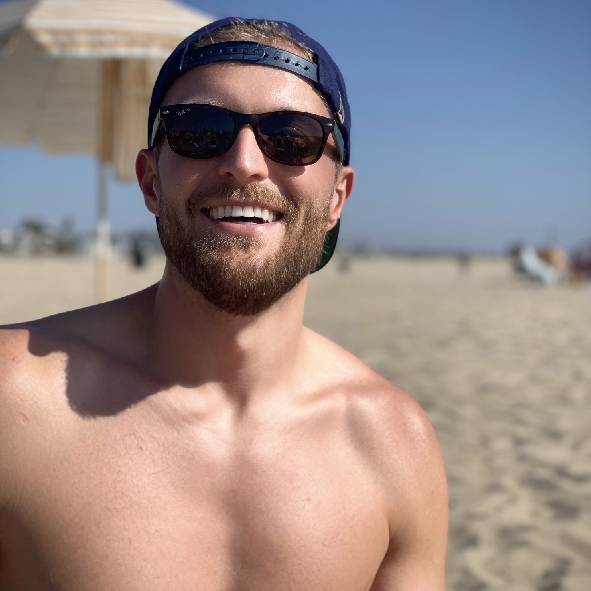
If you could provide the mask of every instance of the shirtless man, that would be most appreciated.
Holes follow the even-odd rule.
[[[137,154],[137,173],[147,208],[155,215],[168,262],[159,284],[112,302],[0,330],[0,590],[5,591],[439,591],[443,589],[448,503],[443,465],[433,428],[418,404],[345,350],[302,326],[308,274],[330,259],[343,206],[352,189],[354,171],[349,165],[349,109],[340,72],[322,47],[288,24],[222,21],[197,32],[172,53],[155,84],[149,120],[149,148]],[[238,114],[270,114],[247,119]]]

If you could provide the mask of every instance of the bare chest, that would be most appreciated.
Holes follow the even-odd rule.
[[[23,481],[23,516],[20,523],[29,533],[40,567],[40,576],[58,591],[97,591],[106,589],[235,591],[268,589],[368,591],[388,545],[388,530],[383,495],[362,456],[342,430],[298,430],[290,434],[261,430],[238,442],[217,436],[202,426],[166,431],[143,428],[110,419],[81,431],[70,446],[37,451],[40,469],[29,471]]]

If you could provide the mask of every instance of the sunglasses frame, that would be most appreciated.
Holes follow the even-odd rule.
[[[229,150],[234,143],[240,130],[246,125],[250,125],[253,130],[258,146],[264,156],[278,163],[290,166],[306,166],[316,163],[323,155],[329,135],[333,132],[340,161],[342,162],[344,153],[344,142],[342,134],[337,122],[334,120],[317,114],[300,111],[284,110],[253,114],[246,114],[238,112],[215,105],[198,103],[187,103],[162,106],[159,110],[153,126],[153,130],[150,147],[152,148],[158,143],[163,127],[170,149],[174,152],[182,156],[195,159],[206,159],[218,156]],[[194,156],[176,151],[171,144],[167,132],[166,120],[171,116],[177,116],[179,110],[189,111],[195,107],[208,107],[213,110],[229,113],[234,122],[234,137],[226,150],[212,156]],[[315,159],[304,164],[292,164],[276,159],[267,153],[264,144],[259,136],[259,118],[276,114],[281,115],[290,114],[304,115],[318,122],[322,128],[323,138]]]

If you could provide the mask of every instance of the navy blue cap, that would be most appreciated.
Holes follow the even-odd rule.
[[[342,163],[348,165],[350,160],[350,136],[351,116],[344,80],[338,67],[325,49],[296,26],[286,21],[271,21],[264,19],[247,19],[228,17],[208,24],[185,38],[173,51],[162,66],[154,85],[149,109],[148,128],[148,145],[152,148],[153,128],[159,109],[166,94],[177,78],[197,66],[220,61],[238,61],[281,68],[292,72],[310,81],[326,99],[337,123],[342,138],[335,137],[337,144],[343,144]],[[285,30],[291,38],[311,51],[315,61],[311,62],[286,50],[246,41],[214,43],[195,47],[198,42],[207,37],[216,30],[238,22],[259,23],[270,22],[279,26],[280,30]],[[324,266],[332,256],[336,245],[340,223],[327,233],[323,253],[316,270]]]

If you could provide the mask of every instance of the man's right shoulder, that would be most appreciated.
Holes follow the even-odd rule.
[[[128,344],[127,340],[141,324],[153,287],[116,300],[64,312],[24,323],[0,326],[0,389],[10,383],[10,377],[16,378],[40,370],[46,372],[49,367],[59,366],[69,354],[76,352],[87,356],[100,351],[109,351],[116,355],[123,357]]]
[[[33,325],[23,323],[18,325],[0,326],[0,407],[4,409],[12,394],[22,386],[22,382],[36,370],[37,360],[31,349],[31,339],[34,329]],[[1,420],[4,413],[0,413]]]
[[[15,405],[32,404],[36,405],[43,404],[43,396],[64,381],[69,356],[74,354],[87,356],[112,335],[105,334],[111,324],[108,305],[101,305],[69,311],[24,323],[0,326],[0,429],[7,409]]]
[[[67,354],[64,349],[56,344],[60,341],[34,323],[5,326],[0,326],[0,432],[7,426],[5,421],[10,420],[11,412],[29,405],[38,405],[43,392],[49,390],[58,380],[62,382],[66,366]]]
[[[35,329],[32,325],[17,325],[0,327],[0,508],[8,503],[13,494],[11,492],[20,453],[27,445],[28,425],[32,427],[36,416],[44,409],[43,393],[51,389],[51,384],[56,382],[61,374],[63,380],[65,365],[62,354],[40,355],[43,347],[38,344],[38,354],[32,348],[32,339]]]
[[[35,322],[0,327],[0,403],[3,407],[9,395],[19,390],[24,386],[24,382],[30,382],[42,372],[48,379],[51,374],[46,372],[52,366],[59,365],[64,355],[49,355],[50,351],[55,350],[51,345],[53,340],[50,332],[43,330],[40,325]]]

